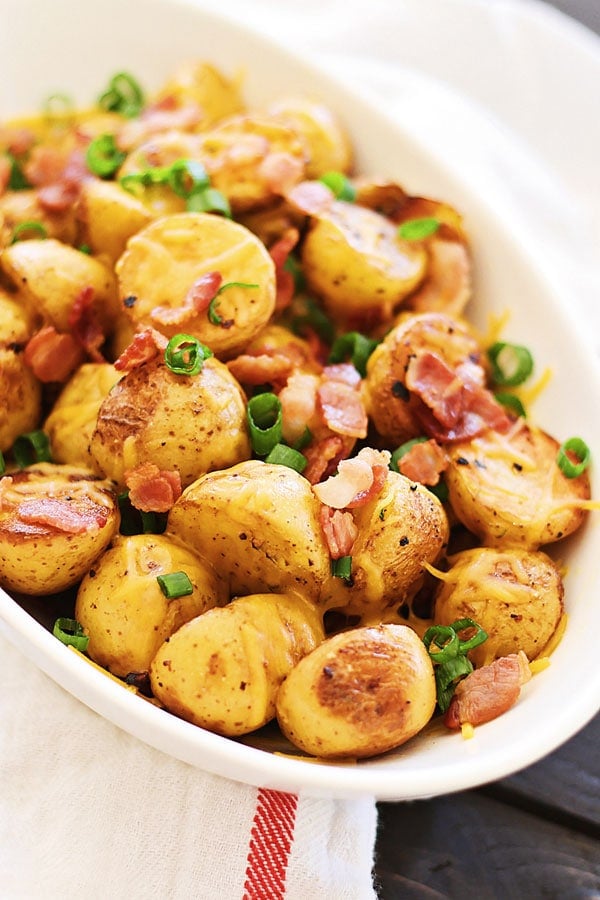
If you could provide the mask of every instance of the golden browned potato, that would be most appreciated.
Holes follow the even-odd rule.
[[[199,161],[199,136],[176,130],[171,130],[153,136],[139,145],[128,154],[118,173],[119,180],[129,175],[137,174],[151,168],[169,167],[177,161],[183,159]],[[185,200],[172,190],[168,184],[160,183],[141,185],[137,182],[128,185],[126,189],[144,206],[153,217],[165,216],[185,211]]]
[[[199,213],[183,213],[158,219],[134,236],[116,266],[121,296],[135,299],[127,307],[131,320],[136,324],[152,326],[169,337],[182,332],[193,335],[211,348],[218,358],[228,358],[240,352],[264,327],[273,313],[275,304],[275,266],[265,246],[245,227],[221,216]],[[201,313],[194,308],[194,292],[200,279],[214,272],[221,274],[222,285],[234,283],[217,297],[215,312],[222,321],[216,324],[210,320],[206,303]]]
[[[369,358],[367,365],[367,376],[363,385],[363,397],[371,420],[378,433],[390,447],[394,447],[424,432],[417,415],[421,402],[418,396],[411,393],[406,385],[408,367],[416,352],[427,352],[435,354],[453,369],[461,368],[468,370],[469,377],[481,384],[485,383],[485,371],[479,362],[482,355],[477,340],[465,322],[442,313],[429,312],[418,314],[403,313],[399,318],[398,323],[375,349]]]
[[[467,442],[461,442],[447,446],[450,464],[445,474],[451,506],[462,523],[488,546],[507,547],[512,545],[534,550],[540,546],[563,538],[577,529],[585,517],[584,501],[590,498],[590,484],[588,472],[570,480],[562,473],[556,462],[559,445],[555,439],[537,427],[527,425],[520,418],[509,435],[490,430]]]
[[[277,718],[282,731],[291,742],[306,753],[325,758],[368,757],[382,753],[404,743],[424,728],[433,714],[436,703],[436,691],[432,663],[422,641],[412,629],[403,625],[381,625],[377,627],[359,628],[330,637],[296,665],[280,689],[277,698]]]
[[[184,487],[206,472],[235,464],[250,457],[251,449],[247,430],[245,398],[241,388],[224,364],[212,357],[205,360],[200,373],[191,376],[173,374],[161,360],[154,360],[130,371],[114,386],[101,405],[90,445],[91,454],[101,472],[123,487],[125,472],[145,463],[154,463],[159,469],[179,472]]]
[[[62,212],[55,212],[51,213],[40,203],[38,192],[33,190],[21,190],[17,191],[7,191],[0,199],[0,248],[10,246],[16,228],[29,222],[39,223],[45,230],[47,236],[70,245],[77,239],[77,225],[74,209],[70,208]]]
[[[449,625],[462,618],[470,618],[485,630],[489,638],[468,654],[476,666],[486,665],[494,660],[522,650],[531,661],[542,651],[556,630],[563,612],[563,583],[556,565],[546,554],[517,548],[503,550],[492,548],[474,548],[451,556],[449,572],[437,573],[442,580],[436,593],[434,617],[436,624]]]
[[[311,224],[302,246],[301,257],[304,274],[310,289],[321,298],[328,315],[340,326],[367,329],[388,321],[406,296],[414,290],[424,277],[426,266],[426,254],[422,246],[404,241],[397,235],[397,227],[382,215],[370,209],[342,201],[334,201],[327,209],[311,220]]]
[[[320,101],[305,97],[285,97],[272,102],[268,108],[267,113],[291,127],[303,140],[307,149],[308,160],[306,166],[306,178],[315,179],[329,171],[350,172],[352,165],[352,148],[349,138],[338,119],[328,107]]]
[[[83,182],[77,209],[77,215],[81,228],[81,241],[90,247],[93,254],[100,256],[113,266],[125,250],[128,239],[148,224],[151,219],[151,214],[143,203],[116,183],[95,178],[89,178]]]
[[[52,458],[55,462],[83,466],[93,470],[97,469],[97,465],[90,452],[90,441],[95,428],[100,407],[112,388],[122,376],[110,363],[84,363],[73,375],[62,390],[44,424],[43,428],[50,441]]]
[[[0,584],[5,588],[31,595],[51,594],[75,585],[89,569],[117,532],[120,520],[117,499],[109,485],[86,470],[49,463],[40,463],[0,478]]]
[[[149,669],[153,694],[172,712],[191,722],[218,733],[231,736],[245,734],[259,728],[274,717],[277,689],[296,663],[317,646],[324,637],[321,618],[314,604],[302,597],[291,594],[267,593],[240,597],[223,608],[210,610],[182,627],[161,646]]]
[[[306,479],[288,467],[268,464],[257,460],[249,460],[229,469],[210,473],[199,479],[184,492],[169,514],[168,529],[208,558],[217,570],[228,577],[232,594],[245,594],[265,591],[286,592],[294,591],[316,600],[329,573],[330,561],[319,521],[320,505]]]
[[[0,286],[0,346],[19,344],[25,344],[33,333],[38,323],[36,315],[18,294],[10,294]]]
[[[378,623],[387,608],[400,606],[407,598],[416,582],[423,573],[423,563],[435,563],[447,544],[449,533],[447,517],[440,501],[426,488],[391,470],[382,491],[371,501],[352,510],[354,522],[359,532],[352,549],[352,567],[350,580],[331,576],[323,587],[321,598],[325,607],[338,609],[350,615],[360,615],[364,624]]]
[[[90,657],[116,675],[121,677],[133,672],[146,672],[163,641],[186,622],[217,605],[223,605],[228,598],[223,583],[211,566],[186,547],[166,535],[141,534],[127,537],[119,536],[94,564],[81,583],[76,599],[75,616],[89,638],[87,652]],[[156,578],[179,572],[187,574],[192,587],[192,592],[169,600],[163,592]]]
[[[18,436],[35,429],[41,414],[41,385],[24,361],[23,352],[14,350],[9,346],[2,347],[0,342],[0,425],[0,452],[9,450]]]
[[[94,258],[54,239],[20,241],[4,249],[0,258],[0,265],[33,309],[60,332],[68,332],[70,328],[69,318],[75,302],[85,289],[91,289],[91,309],[95,320],[105,334],[110,331],[118,311],[116,284],[112,271]]]
[[[244,105],[240,90],[239,79],[230,79],[209,63],[193,60],[182,63],[160,89],[154,101],[159,104],[167,102],[177,108],[195,104],[200,113],[200,124],[202,128],[209,127],[223,118],[243,111]]]

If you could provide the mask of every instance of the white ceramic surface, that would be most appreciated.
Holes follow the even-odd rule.
[[[357,144],[359,169],[393,177],[411,191],[447,200],[463,210],[473,241],[476,264],[476,297],[470,313],[483,326],[490,312],[512,311],[507,337],[530,346],[539,370],[549,364],[556,376],[535,406],[534,417],[561,440],[576,434],[583,436],[600,460],[600,377],[596,362],[581,343],[572,322],[571,298],[557,295],[547,274],[528,257],[526,244],[469,189],[468,173],[457,177],[444,164],[443,155],[423,146],[370,102],[253,33],[183,3],[160,0],[109,0],[89,6],[67,0],[28,2],[2,0],[2,18],[11,25],[0,32],[0,117],[35,109],[45,96],[61,90],[85,104],[95,98],[113,73],[126,68],[152,89],[184,58],[210,59],[230,74],[241,67],[246,73],[246,97],[252,107],[287,93],[317,93],[340,114]],[[67,649],[4,592],[0,591],[0,629],[40,668],[87,705],[148,744],[200,768],[247,783],[326,796],[372,794],[381,799],[414,799],[460,790],[502,777],[539,759],[573,735],[597,712],[600,701],[600,674],[593,648],[600,626],[600,604],[597,599],[600,514],[595,513],[576,537],[553,552],[567,562],[566,599],[569,621],[566,635],[554,655],[551,667],[524,687],[521,700],[509,713],[479,729],[470,742],[435,725],[394,753],[356,765],[323,765],[278,755],[203,731],[137,698]],[[595,496],[600,496],[599,478],[594,474]]]

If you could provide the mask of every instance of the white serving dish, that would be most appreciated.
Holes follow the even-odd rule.
[[[489,314],[511,307],[510,338],[531,347],[539,369],[550,364],[557,375],[536,405],[535,418],[561,440],[576,434],[584,437],[600,461],[600,378],[595,359],[581,343],[570,321],[572,310],[527,253],[526,242],[519,243],[506,224],[470,190],[467,173],[457,178],[431,148],[424,147],[371,103],[257,35],[185,3],[166,0],[104,0],[103,4],[83,5],[72,0],[55,0],[51,3],[3,0],[3,19],[11,25],[0,32],[0,116],[4,117],[36,109],[47,94],[63,90],[85,105],[96,97],[111,75],[126,68],[151,90],[183,59],[206,58],[231,73],[241,67],[245,71],[246,97],[252,107],[288,93],[315,93],[337,111],[355,139],[359,170],[393,177],[411,191],[450,201],[463,211],[475,246],[477,298],[470,313],[481,325]],[[555,551],[569,563],[566,585],[569,626],[549,669],[527,685],[518,704],[507,714],[479,729],[470,742],[436,724],[401,749],[360,765],[319,764],[279,755],[203,731],[138,698],[60,644],[41,623],[50,618],[38,601],[28,604],[29,613],[0,589],[0,629],[21,651],[63,687],[112,722],[156,748],[207,771],[254,785],[324,796],[371,794],[382,800],[415,799],[457,791],[503,777],[547,755],[587,723],[600,705],[600,671],[591,648],[600,629],[600,604],[596,599],[600,517],[596,512],[576,537]],[[595,496],[600,496],[600,479],[594,474]]]

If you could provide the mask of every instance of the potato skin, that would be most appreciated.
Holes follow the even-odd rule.
[[[122,677],[132,672],[145,672],[163,641],[186,622],[215,606],[224,604],[227,599],[224,585],[210,565],[184,546],[165,535],[140,534],[126,537],[118,536],[85,576],[78,590],[74,615],[90,638],[87,650],[89,656],[114,674]],[[158,576],[181,571],[187,574],[193,586],[193,594],[167,600],[156,580]]]
[[[267,113],[285,123],[301,137],[308,151],[308,160],[306,166],[306,178],[315,179],[329,171],[349,172],[352,166],[353,156],[350,140],[337,119],[329,108],[320,102],[304,97],[284,97],[271,103]]]
[[[151,665],[150,677],[153,693],[170,711],[200,726],[221,734],[233,736],[249,733],[272,719],[275,714],[275,698],[281,682],[301,658],[315,648],[324,637],[321,618],[314,604],[300,596],[275,593],[242,596],[225,607],[211,610],[180,628],[159,650]]]
[[[34,429],[39,421],[41,410],[41,385],[25,362],[22,353],[9,348],[0,346],[0,403],[0,451],[5,452],[9,450],[18,436]]]
[[[451,506],[459,520],[480,539],[484,545],[502,547],[517,546],[533,550],[544,544],[556,541],[572,533],[581,525],[587,512],[576,503],[589,499],[591,492],[588,472],[570,480],[559,470],[556,459],[560,443],[540,429],[522,422],[516,432],[509,438],[491,430],[468,442],[459,442],[448,446],[450,464],[445,474]]]
[[[531,661],[542,651],[554,633],[563,613],[563,585],[561,576],[554,562],[543,551],[532,552],[518,547],[504,550],[492,548],[474,548],[450,557],[451,568],[445,575],[436,593],[434,617],[435,624],[448,625],[462,618],[471,618],[487,632],[488,639],[468,654],[477,667],[522,650]]]
[[[152,215],[138,199],[115,183],[94,178],[89,178],[83,182],[77,210],[77,214],[81,227],[83,242],[89,245],[93,253],[101,256],[113,266],[125,250],[128,239],[148,224]]]
[[[352,575],[350,583],[339,577],[330,577],[322,590],[322,602],[328,608],[335,608],[347,614],[361,616],[364,624],[380,621],[384,609],[393,606],[400,606],[407,597],[411,588],[422,573],[424,562],[433,563],[438,559],[448,541],[449,529],[446,515],[441,503],[428,489],[398,473],[390,472],[382,491],[375,499],[353,511],[355,523],[358,527],[358,535],[352,550]]]
[[[86,470],[49,463],[41,463],[0,478],[0,583],[3,587],[30,595],[52,594],[75,585],[89,569],[118,531],[120,520],[117,498],[107,483]]]
[[[399,746],[419,732],[430,720],[436,706],[436,691],[432,663],[422,642],[414,631],[405,625],[381,625],[376,627],[358,628],[332,636],[297,664],[281,687],[277,697],[277,718],[283,733],[295,745],[308,754],[326,758],[370,757]]]
[[[188,485],[201,475],[218,467],[233,465],[251,456],[251,449],[247,431],[245,398],[241,388],[224,364],[213,358],[205,360],[201,371],[195,376],[175,375],[159,360],[154,360],[127,373],[113,388],[101,405],[90,446],[91,453],[100,471],[120,485],[124,486],[124,472],[149,461],[164,470],[179,470],[183,486]]]
[[[208,558],[218,571],[228,574],[231,594],[246,594],[265,591],[284,592],[293,591],[316,600],[329,573],[330,560],[318,518],[320,505],[306,480],[300,475],[287,467],[251,460],[224,471],[212,472],[200,478],[183,493],[169,514],[168,529]]]

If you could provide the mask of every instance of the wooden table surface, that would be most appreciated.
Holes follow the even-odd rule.
[[[433,900],[470,898],[477,900],[590,900],[600,898],[600,714],[582,731],[549,757],[513,776],[480,788],[432,800],[407,803],[380,803],[374,880],[381,900]],[[600,33],[600,0],[554,0],[553,5]]]

